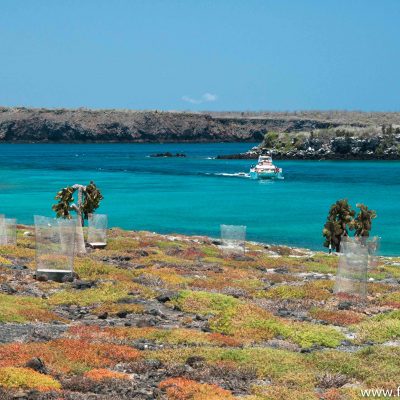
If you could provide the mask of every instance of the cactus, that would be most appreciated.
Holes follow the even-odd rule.
[[[78,184],[61,189],[57,194],[55,198],[59,202],[51,207],[56,213],[56,218],[61,218],[72,219],[71,211],[75,211],[83,227],[85,221],[83,220],[88,219],[88,215],[93,212],[98,208],[103,197],[100,191],[92,180],[89,185],[85,186]],[[74,201],[73,195],[77,190],[78,194],[78,199],[77,203],[73,203]]]

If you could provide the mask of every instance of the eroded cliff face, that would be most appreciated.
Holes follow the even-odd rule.
[[[207,114],[198,114],[184,113],[116,111],[112,110],[97,111],[85,110],[50,110],[18,109],[2,108],[0,112],[0,141],[11,142],[150,142],[204,142],[227,141],[261,141],[266,130],[266,121],[254,121],[214,118]]]
[[[258,142],[262,141],[266,132],[271,131],[297,132],[339,126],[340,122],[325,115],[276,113],[205,113],[142,111],[116,110],[95,110],[79,109],[75,110],[61,109],[37,109],[0,107],[0,141],[7,142],[156,142],[218,142],[222,141],[233,142],[241,141]]]
[[[261,144],[247,153],[222,157],[226,158],[256,158],[259,154],[268,152],[278,159],[400,159],[400,113],[372,113],[335,111],[277,112],[169,112],[153,111],[66,109],[40,109],[0,107],[0,142],[58,142],[63,143],[84,142],[126,142],[139,143],[186,142],[260,142]]]

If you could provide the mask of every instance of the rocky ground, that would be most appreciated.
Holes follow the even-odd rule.
[[[83,399],[254,400],[313,399],[340,400],[361,398],[361,389],[382,387],[396,389],[400,382],[400,264],[397,258],[382,258],[375,261],[369,272],[368,297],[364,301],[332,294],[338,260],[337,256],[278,246],[267,246],[249,243],[246,254],[226,254],[216,241],[202,237],[169,236],[111,229],[106,250],[91,250],[75,259],[75,278],[61,283],[35,279],[34,237],[25,233],[31,228],[20,227],[17,246],[0,247],[0,399]]]

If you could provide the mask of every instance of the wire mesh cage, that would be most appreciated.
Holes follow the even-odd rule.
[[[379,255],[378,257],[380,246],[381,238],[377,236],[368,239],[366,243],[367,245],[369,257],[369,268],[374,268],[378,266],[379,260]]]
[[[4,221],[4,228],[5,234],[4,241],[6,245],[16,245],[17,243],[17,231],[16,227],[17,223],[16,219],[12,218],[5,218]]]
[[[369,259],[369,249],[367,244],[360,241],[349,238],[342,240],[340,247],[339,263],[335,282],[334,293],[338,293],[365,298],[367,294],[367,278]]]
[[[72,219],[74,220],[76,224],[75,243],[75,255],[81,254],[85,254],[86,252],[85,242],[84,238],[84,234],[82,224],[80,220],[80,218],[76,218]]]
[[[6,233],[5,216],[2,214],[0,214],[0,245],[5,245],[6,243]]]
[[[242,225],[225,225],[221,224],[220,227],[221,234],[222,248],[225,252],[232,253],[245,253],[246,231],[247,227]]]
[[[62,279],[65,275],[73,273],[73,266],[75,247],[76,221],[72,220],[66,220],[56,219],[40,216],[34,216],[35,225],[36,247],[36,273],[39,275],[45,275],[50,279],[58,280]]]
[[[89,214],[88,219],[88,243],[91,247],[96,248],[105,248],[107,241],[107,230],[108,220],[107,215],[103,214]]]

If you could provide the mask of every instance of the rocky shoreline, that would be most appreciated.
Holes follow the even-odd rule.
[[[260,145],[255,147],[244,153],[229,155],[220,155],[216,158],[223,159],[257,159],[259,155],[268,154],[278,160],[400,160],[400,128],[396,127],[390,133],[374,132],[366,133],[362,131],[356,133],[350,130],[344,131],[336,130],[305,132],[298,134],[292,134],[271,132],[267,133],[263,141]]]

